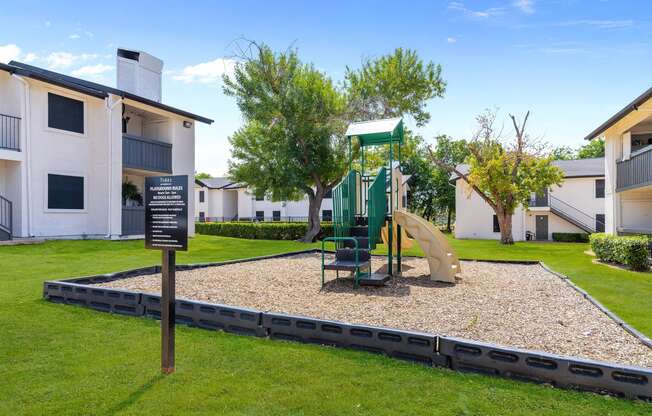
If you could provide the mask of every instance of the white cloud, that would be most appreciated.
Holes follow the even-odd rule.
[[[495,7],[482,10],[473,10],[466,7],[464,3],[455,1],[448,4],[448,9],[451,10],[460,12],[468,17],[479,19],[485,19],[503,14],[504,12],[504,8]]]
[[[452,44],[457,42],[457,39],[453,37],[448,37],[447,39],[447,43]]]
[[[21,49],[17,45],[13,44],[9,44],[5,45],[0,45],[0,62],[7,63],[12,60],[18,59],[21,53]]]
[[[69,35],[69,39],[74,40],[79,39],[80,37],[80,35],[75,33],[76,34],[73,34]]]
[[[112,70],[113,68],[112,66],[103,64],[92,65],[84,66],[73,71],[72,70],[72,75],[80,77],[87,76],[96,76],[101,74]]]
[[[513,4],[516,8],[520,9],[523,13],[529,14],[533,14],[535,12],[534,7],[534,0],[515,0]]]
[[[44,26],[49,28],[51,26],[51,22],[49,21],[45,21],[44,24]]]
[[[218,58],[215,60],[190,66],[186,66],[181,72],[173,72],[173,79],[189,84],[191,83],[210,84],[221,82],[222,75],[232,76],[236,63],[234,59]]]
[[[25,63],[29,63],[33,62],[38,59],[38,56],[36,54],[32,53],[27,53],[22,59]]]
[[[567,21],[555,23],[554,26],[590,26],[602,29],[617,29],[629,27],[633,26],[635,22],[632,20],[574,20],[572,21]]]
[[[78,62],[85,62],[96,59],[100,56],[97,54],[85,54],[75,55],[71,53],[67,52],[53,52],[45,58],[48,68],[55,70],[65,69],[69,67]]]

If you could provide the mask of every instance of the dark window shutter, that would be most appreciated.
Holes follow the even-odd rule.
[[[493,232],[500,232],[500,227],[497,215],[493,215]]]
[[[604,198],[605,196],[605,180],[603,179],[597,179],[595,182],[595,192],[596,198]]]
[[[67,209],[84,210],[84,177],[62,175],[52,174],[48,174],[48,209]]]
[[[48,127],[83,134],[84,132],[84,103],[81,101],[58,95],[52,93],[48,93]]]
[[[596,232],[604,232],[605,230],[605,214],[596,214],[596,224],[595,229],[596,227]]]

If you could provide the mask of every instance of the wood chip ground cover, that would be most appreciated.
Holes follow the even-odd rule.
[[[652,350],[637,340],[564,282],[538,265],[506,264],[462,261],[462,273],[454,286],[430,281],[427,260],[419,258],[403,258],[404,271],[402,276],[393,278],[385,287],[365,287],[354,289],[349,280],[335,280],[335,272],[327,272],[327,285],[320,291],[320,255],[312,253],[300,255],[177,272],[177,297],[276,312],[363,324],[422,331],[553,353],[646,367],[652,367]],[[150,293],[160,293],[160,274],[118,280],[100,285],[104,287],[121,288]],[[374,258],[374,265],[382,266],[383,260]]]

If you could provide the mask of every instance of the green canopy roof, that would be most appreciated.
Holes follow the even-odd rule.
[[[389,144],[390,142],[395,143],[403,143],[403,122],[401,117],[392,118],[352,123],[348,127],[346,134],[347,137],[351,137],[358,138],[362,146]]]

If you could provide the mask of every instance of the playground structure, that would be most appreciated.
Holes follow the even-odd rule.
[[[406,200],[405,183],[400,167],[404,131],[402,117],[351,123],[346,132],[349,149],[349,172],[333,190],[333,213],[334,237],[325,238],[322,243],[321,283],[323,288],[326,270],[335,270],[339,279],[341,271],[352,274],[355,287],[362,285],[383,286],[393,274],[401,274],[401,258],[404,240],[409,233],[421,247],[428,262],[432,280],[454,283],[456,274],[461,272],[459,261],[447,240],[440,231],[426,220],[406,210]],[[385,164],[375,172],[366,172],[366,147],[388,146],[388,157]],[[387,245],[386,267],[383,272],[372,272],[372,252],[381,241]],[[324,259],[326,241],[333,241],[336,247],[335,260],[327,264]],[[358,145],[359,161],[359,171],[354,169],[353,162],[354,143]],[[413,240],[407,239],[406,245],[411,246]]]

